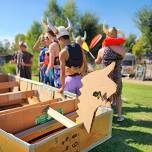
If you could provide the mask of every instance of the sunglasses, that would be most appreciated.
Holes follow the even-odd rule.
[[[44,37],[44,40],[49,40],[49,37]]]
[[[61,37],[57,38],[58,41],[62,40],[61,39]]]

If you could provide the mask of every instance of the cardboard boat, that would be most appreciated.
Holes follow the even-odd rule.
[[[11,132],[7,132],[6,129],[0,129],[0,147],[1,151],[10,152],[14,151],[23,152],[70,152],[87,151],[102,143],[107,140],[111,137],[112,113],[110,109],[103,108],[98,111],[98,115],[95,118],[92,128],[91,132],[88,134],[83,124],[83,123],[78,124],[75,122],[77,115],[75,112],[67,114],[68,115],[63,116],[62,114],[61,119],[59,122],[55,120],[49,121],[43,124],[37,125],[23,131],[12,134]],[[16,118],[18,118],[17,115]]]
[[[102,143],[111,138],[112,124],[112,110],[102,105],[106,98],[103,96],[100,100],[100,96],[96,98],[94,95],[94,91],[97,92],[101,91],[107,93],[104,95],[108,96],[115,92],[116,86],[111,80],[107,78],[107,75],[111,70],[114,65],[112,65],[107,72],[103,71],[97,71],[98,77],[93,72],[92,76],[97,80],[102,76],[104,83],[99,80],[97,85],[91,82],[89,76],[84,79],[85,84],[89,82],[89,80],[92,84],[89,88],[89,92],[84,85],[85,92],[82,88],[83,94],[79,99],[73,94],[68,92],[64,92],[63,97],[57,93],[57,89],[40,83],[25,79],[10,75],[8,77],[10,81],[14,81],[18,83],[17,89],[20,91],[15,92],[14,86],[10,89],[3,91],[0,95],[2,95],[5,100],[2,100],[3,105],[7,106],[10,105],[10,102],[6,102],[8,98],[6,98],[14,93],[14,97],[11,97],[12,101],[16,101],[16,100],[29,97],[26,95],[15,97],[15,94],[20,94],[30,92],[32,96],[37,94],[39,98],[39,102],[35,102],[34,104],[28,104],[25,106],[6,109],[0,111],[0,152],[67,152],[74,152],[87,151]],[[106,86],[109,84],[112,89],[110,89]],[[36,94],[34,93],[36,89]]]
[[[56,89],[33,81],[20,78],[10,75],[8,80],[18,82],[18,87],[20,91],[14,91],[14,88],[11,88],[11,92],[6,91],[6,93],[0,93],[0,99],[1,107],[6,109],[1,109],[0,114],[0,150],[3,152],[10,152],[14,151],[23,152],[66,152],[87,151],[90,149],[107,140],[111,137],[111,129],[112,113],[111,109],[105,108],[100,109],[95,119],[93,124],[91,133],[88,134],[83,124],[84,123],[76,124],[76,119],[78,116],[76,112],[78,108],[77,104],[79,102],[75,95],[67,92],[63,95],[67,98],[59,97],[56,92]],[[51,119],[55,116],[52,114],[49,115],[46,111],[48,107],[57,111],[60,119]],[[24,100],[30,97],[30,103],[21,102],[22,98]],[[39,97],[40,101],[32,101],[33,96]],[[49,99],[44,101],[43,100],[44,98],[43,95],[47,95],[45,99]],[[22,106],[15,106],[18,104],[22,104]]]

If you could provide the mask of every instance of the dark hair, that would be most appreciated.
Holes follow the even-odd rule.
[[[69,35],[66,35],[59,37],[62,38],[66,40],[68,40],[70,38]]]
[[[54,37],[55,37],[55,35],[53,31],[52,30],[48,30],[47,33]]]
[[[27,46],[25,45],[21,45],[21,47],[27,48]]]
[[[27,48],[27,45],[23,42],[18,46],[21,47]]]

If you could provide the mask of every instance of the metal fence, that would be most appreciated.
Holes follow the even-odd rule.
[[[152,63],[148,63],[150,64],[145,64],[137,66],[135,77],[135,79],[142,80],[152,80]]]

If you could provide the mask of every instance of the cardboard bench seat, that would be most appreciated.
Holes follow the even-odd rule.
[[[38,96],[38,92],[36,90],[32,90],[30,91],[24,91],[12,92],[4,93],[0,94],[0,107],[8,106],[12,105],[19,104],[23,103],[25,100],[25,99],[30,98],[28,97]]]
[[[3,82],[8,82],[9,80],[9,76],[5,74],[0,74],[0,83]]]
[[[18,83],[15,79],[11,79],[13,78],[8,75],[2,74],[0,74],[0,93],[4,93],[9,92],[13,90],[13,88],[18,87],[18,91],[19,89],[19,81]]]
[[[19,82],[15,81],[9,81],[7,82],[0,82],[0,90],[5,89],[12,88],[18,86],[19,88]]]
[[[77,100],[71,99],[73,100],[62,101],[54,102],[50,101],[42,102],[28,106],[20,108],[14,109],[7,111],[0,111],[0,122],[4,122],[2,123],[0,123],[0,128],[10,133],[16,133],[27,129],[31,127],[35,126],[44,122],[50,119],[46,112],[47,107],[50,107],[61,112],[61,113],[66,114],[77,110],[77,108],[76,104]]]
[[[38,125],[24,131],[20,132],[16,134],[13,134],[17,137],[29,143],[35,143],[41,140],[42,140],[42,136],[46,138],[46,136],[53,134],[54,134],[58,131],[59,131],[64,128],[64,125],[61,123],[55,120],[51,120],[53,121],[49,121],[43,124]],[[74,123],[76,120],[77,116],[78,116],[76,112],[72,112],[70,113],[65,115],[65,117],[66,117],[73,121]]]

